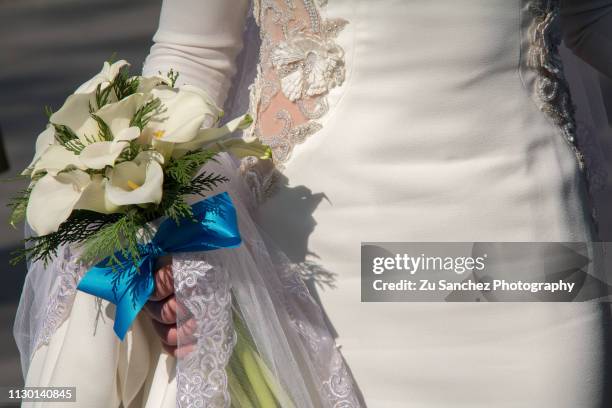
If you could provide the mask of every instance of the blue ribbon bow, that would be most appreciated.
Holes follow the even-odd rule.
[[[154,291],[154,279],[153,275],[155,262],[159,257],[169,253],[205,251],[239,246],[241,242],[235,208],[228,193],[222,193],[198,202],[192,206],[193,213],[195,220],[185,219],[177,225],[172,219],[164,220],[150,243],[139,246],[140,257],[137,263],[120,251],[113,255],[120,261],[111,266],[108,258],[91,268],[84,276],[78,285],[78,290],[103,298],[117,306],[114,327],[115,334],[122,340],[136,317]]]

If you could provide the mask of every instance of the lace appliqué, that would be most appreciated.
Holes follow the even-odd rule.
[[[194,336],[196,340],[195,349],[185,357],[178,360],[177,371],[178,407],[185,408],[222,407],[229,408],[231,404],[226,367],[231,357],[236,338],[232,320],[230,284],[228,273],[218,268],[214,268],[202,259],[189,255],[175,255],[173,262],[173,271],[177,301],[186,308],[193,318],[185,322],[178,322],[179,344],[187,340],[180,337],[181,325],[195,324]]]
[[[279,166],[288,161],[295,146],[303,142],[310,136],[322,128],[321,124],[316,121],[328,112],[327,94],[332,89],[341,85],[345,78],[344,50],[334,41],[348,21],[340,19],[323,19],[320,8],[328,1],[296,0],[257,0],[254,5],[254,16],[260,28],[261,36],[260,61],[256,79],[251,88],[251,109],[255,122],[251,132],[271,148],[275,163]]]
[[[577,125],[575,117],[575,109],[572,100],[569,86],[565,78],[562,62],[558,48],[562,40],[560,21],[560,0],[529,0],[526,6],[532,20],[528,33],[529,44],[527,58],[527,66],[536,71],[535,92],[538,98],[540,108],[560,130],[563,136],[576,156],[579,168],[585,175],[584,180],[590,196],[593,192],[593,173],[585,165],[586,159],[582,150],[586,146],[579,146],[579,141],[577,137]],[[598,227],[596,210],[594,206],[589,204],[591,208],[591,216],[596,235],[598,232]],[[589,196],[589,200],[593,199]]]
[[[347,367],[339,351],[337,351],[333,354],[331,363],[332,373],[328,380],[324,382],[325,391],[333,408],[354,408],[361,407],[360,403],[357,399],[353,385],[352,377],[349,372]]]
[[[559,0],[531,0],[527,6],[529,11],[534,18],[528,32],[529,40],[529,46],[527,60],[527,65],[536,71],[535,91],[540,102],[540,108],[553,122],[561,131],[577,157],[580,169],[584,171],[584,158],[577,145],[576,133],[575,110],[568,85],[564,75],[562,62],[558,52],[558,48],[562,40],[559,22]]]

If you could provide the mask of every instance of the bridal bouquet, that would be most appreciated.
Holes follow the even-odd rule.
[[[78,289],[116,304],[114,331],[123,340],[131,324],[154,290],[153,272],[156,259],[165,254],[180,252],[198,252],[239,246],[241,242],[234,205],[226,192],[206,198],[206,193],[228,180],[224,177],[204,170],[203,166],[222,151],[238,157],[255,156],[264,159],[269,158],[269,148],[254,140],[230,137],[234,131],[248,127],[253,120],[246,114],[219,127],[223,113],[203,90],[193,86],[174,87],[178,75],[172,71],[166,76],[129,76],[127,61],[105,62],[102,71],[77,89],[55,113],[48,109],[49,124],[36,141],[34,158],[22,175],[30,179],[29,185],[11,204],[13,225],[25,219],[34,233],[25,240],[26,248],[13,260],[50,261],[64,244],[79,247],[79,260],[85,265],[93,265],[80,280]],[[232,357],[226,369],[234,406],[246,407],[290,406],[277,378],[271,373],[256,350],[237,307],[233,313],[236,341]],[[189,206],[187,198],[202,195],[202,200]]]
[[[12,203],[12,225],[25,218],[37,236],[28,239],[29,248],[23,253],[33,260],[48,260],[62,244],[80,242],[84,248],[83,260],[89,261],[114,252],[122,247],[135,255],[137,232],[149,221],[166,216],[176,221],[192,215],[184,197],[191,194],[200,194],[225,181],[222,177],[198,172],[202,166],[219,152],[226,151],[239,156],[252,155],[265,156],[268,148],[255,141],[230,138],[232,132],[249,126],[252,120],[248,115],[235,119],[222,127],[218,127],[222,112],[204,91],[192,86],[174,87],[177,75],[171,71],[167,77],[151,77],[129,76],[126,61],[106,62],[102,71],[75,91],[58,111],[52,113],[48,108],[49,125],[38,137],[34,159],[22,174],[31,178],[30,186]]]
[[[155,258],[170,252],[199,251],[240,245],[234,210],[228,194],[220,194],[203,200],[190,207],[187,201],[188,196],[203,195],[227,180],[222,176],[201,170],[218,152],[228,152],[239,157],[250,155],[266,157],[269,149],[256,141],[230,137],[232,132],[250,126],[251,119],[247,114],[219,127],[222,112],[204,91],[194,86],[175,87],[177,74],[172,71],[165,77],[130,76],[127,61],[105,62],[102,71],[77,89],[55,113],[48,110],[49,124],[37,139],[34,159],[22,174],[30,178],[30,185],[12,203],[12,225],[25,218],[35,234],[26,239],[26,247],[15,260],[26,258],[32,261],[49,261],[62,245],[77,245],[81,250],[80,260],[85,264],[99,263],[82,278],[79,289],[110,300],[118,306],[115,330],[121,339],[153,290],[152,268]],[[156,232],[152,221],[165,219]]]

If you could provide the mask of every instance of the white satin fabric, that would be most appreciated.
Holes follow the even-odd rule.
[[[369,407],[599,407],[602,402],[608,310],[596,304],[377,304],[360,302],[360,242],[365,241],[588,241],[593,238],[583,182],[573,153],[556,126],[539,110],[533,95],[534,73],[522,68],[528,21],[523,19],[527,1],[513,0],[379,0],[329,0],[326,15],[350,21],[337,40],[345,52],[347,76],[343,84],[329,92],[330,113],[322,119],[323,129],[295,148],[283,171],[287,181],[259,210],[259,223],[295,263],[315,262],[336,275],[336,289],[318,292],[325,310]],[[172,360],[161,352],[142,315],[124,345],[109,340],[93,354],[90,334],[96,315],[93,298],[79,294],[70,316],[46,345],[35,352],[28,374],[28,385],[62,384],[82,372],[82,407],[114,407],[121,400],[129,406],[173,406]],[[173,68],[183,73],[179,80],[205,86],[220,104],[226,96],[247,8],[244,0],[166,0],[153,52],[143,71],[148,74]],[[112,335],[110,318],[97,318],[100,338]],[[130,370],[139,370],[139,375],[129,376]],[[136,360],[134,352],[146,354]]]
[[[76,407],[119,407],[130,408],[134,407],[151,408],[174,407],[176,403],[175,359],[162,350],[160,341],[155,334],[148,316],[140,314],[122,343],[113,331],[114,306],[105,301],[99,303],[93,296],[80,292],[76,292],[69,316],[59,327],[50,339],[49,343],[41,346],[34,354],[27,373],[26,386],[65,386],[76,387],[76,402],[67,404]],[[58,403],[31,402],[22,404],[23,407],[36,407],[57,406]]]

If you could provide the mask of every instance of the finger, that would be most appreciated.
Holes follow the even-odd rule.
[[[183,323],[177,328],[177,324],[166,324],[153,320],[153,326],[156,332],[161,339],[162,343],[171,346],[178,346],[179,337],[180,335],[181,346],[185,346],[196,341],[194,334],[196,327],[195,319],[190,319]]]
[[[154,291],[149,300],[158,301],[166,298],[174,293],[174,285],[172,268],[172,264],[163,264],[160,268],[156,270],[154,278],[155,286]]]
[[[155,330],[159,337],[160,337],[163,344],[171,346],[176,346],[178,341],[177,334],[177,328],[176,324],[164,324],[153,319],[152,323]]]
[[[167,265],[171,265],[172,263],[172,256],[170,255],[166,255],[159,257],[156,261],[155,268],[158,269]]]
[[[179,347],[175,346],[170,346],[162,343],[162,348],[168,353],[172,355],[176,358],[183,358],[195,350],[195,344],[193,343],[186,346]]]
[[[160,301],[150,301],[145,304],[145,310],[153,319],[165,324],[175,324],[178,322],[184,321],[189,315],[188,310],[181,304],[177,301],[175,296],[171,295],[170,297]]]
[[[178,348],[177,346],[172,346],[165,344],[162,341],[162,347],[167,353],[172,355],[176,357],[176,353]]]

